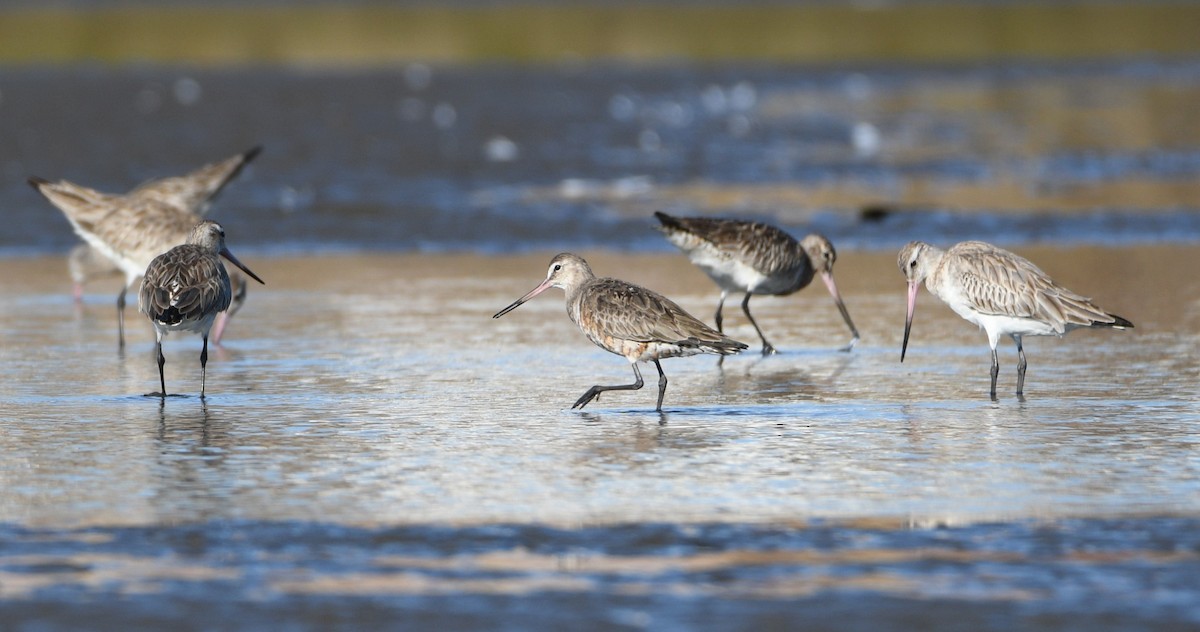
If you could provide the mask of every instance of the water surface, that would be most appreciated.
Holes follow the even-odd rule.
[[[591,384],[629,381],[627,363],[590,345],[565,317],[560,292],[547,293],[497,321],[490,315],[540,281],[551,252],[506,259],[456,254],[247,260],[264,279],[210,358],[207,399],[199,399],[198,338],[167,339],[167,401],[142,395],[157,388],[152,331],[136,318],[124,356],[116,354],[111,285],[99,284],[75,307],[56,259],[7,260],[0,309],[3,425],[0,510],[10,545],[0,562],[9,600],[25,618],[68,625],[79,616],[138,617],[174,624],[199,611],[220,627],[253,627],[277,616],[305,628],[317,621],[485,625],[489,612],[514,608],[508,626],[557,626],[568,613],[626,628],[719,627],[753,621],[816,622],[873,595],[870,607],[847,620],[861,626],[908,616],[953,630],[946,618],[916,614],[935,602],[986,628],[1098,629],[1200,623],[1193,576],[1200,556],[1194,537],[1200,492],[1197,446],[1200,302],[1170,299],[1142,279],[1152,278],[1188,297],[1200,295],[1189,273],[1200,252],[1192,247],[1032,249],[1025,254],[1138,324],[1134,331],[1078,331],[1063,339],[1030,339],[1026,399],[1013,396],[1015,356],[1004,349],[999,402],[988,400],[986,338],[924,292],[907,361],[898,363],[905,287],[889,253],[847,252],[839,259],[838,278],[864,341],[850,354],[835,351],[849,337],[830,299],[818,286],[789,299],[757,299],[756,313],[781,355],[666,360],[669,386],[662,416],[653,412],[654,389],[606,394],[581,412],[568,407]],[[715,288],[679,255],[618,255],[589,251],[594,267],[666,291],[699,315],[715,307]],[[753,344],[753,331],[738,312],[728,314],[729,332]],[[233,597],[246,609],[212,613],[205,604]],[[107,594],[124,606],[118,611],[77,601]],[[1123,595],[1094,610],[1096,594]],[[550,603],[536,614],[520,604]]]
[[[803,67],[773,64],[465,66],[412,63],[377,69],[217,68],[146,66],[5,69],[0,79],[0,203],[6,211],[0,249],[0,605],[14,629],[286,629],[387,627],[554,629],[1180,629],[1200,626],[1198,576],[1200,319],[1200,257],[1198,64],[1190,59],[921,66]],[[653,210],[768,218],[799,234],[819,229],[838,245],[837,279],[864,340],[851,354],[837,352],[850,335],[821,286],[785,299],[755,298],[754,311],[781,355],[765,358],[735,302],[725,311],[729,333],[753,345],[742,357],[668,359],[665,414],[653,413],[654,389],[606,394],[580,412],[568,408],[590,385],[632,381],[627,363],[590,345],[568,320],[556,290],[495,321],[490,315],[540,282],[555,251],[579,250],[597,270],[659,290],[710,321],[718,292],[653,230]],[[167,338],[167,400],[143,396],[158,387],[151,328],[130,308],[129,347],[116,353],[113,278],[92,281],[81,307],[72,303],[62,253],[77,242],[65,220],[23,182],[28,176],[63,177],[113,192],[260,145],[266,150],[213,207],[234,251],[264,278],[210,357],[207,399],[199,399],[198,338]],[[1016,353],[1004,346],[998,402],[989,401],[986,337],[922,291],[907,361],[898,363],[905,295],[894,252],[914,237],[941,244],[979,237],[1017,249],[1057,279],[1137,324],[1133,331],[1077,331],[1061,339],[1029,339],[1026,398],[1014,396]]]

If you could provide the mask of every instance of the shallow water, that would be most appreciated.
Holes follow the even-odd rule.
[[[1186,59],[1169,62],[1023,63],[962,66],[872,66],[851,68],[740,64],[627,66],[598,63],[537,66],[441,66],[413,63],[389,69],[317,70],[262,68],[207,69],[153,66],[6,69],[0,81],[0,167],[5,177],[0,202],[10,220],[0,235],[0,255],[63,252],[77,241],[60,215],[23,182],[30,176],[68,179],[114,193],[261,145],[264,153],[226,190],[212,212],[242,248],[281,255],[371,250],[513,252],[590,248],[667,252],[672,249],[651,227],[653,210],[769,218],[797,232],[821,231],[840,248],[897,249],[912,237],[953,241],[982,237],[1007,245],[1036,241],[1113,244],[1200,241],[1200,130],[1187,115],[1200,109],[1200,62]],[[87,104],[86,108],[47,107],[46,103]]]
[[[1200,65],[1184,60],[823,68],[754,64],[443,66],[412,63],[390,69],[202,68],[153,66],[8,68],[0,78],[0,203],[6,216],[0,247],[0,610],[17,629],[358,629],[399,625],[523,629],[1175,629],[1200,626],[1200,463],[1195,428],[1200,419],[1199,130],[1187,116],[1200,105]],[[667,360],[665,414],[654,414],[655,388],[607,394],[580,412],[568,408],[591,384],[631,381],[627,363],[590,345],[568,321],[556,290],[495,321],[490,316],[539,282],[554,251],[580,250],[599,272],[648,285],[710,321],[718,291],[652,229],[652,210],[770,218],[798,233],[819,229],[838,245],[837,279],[864,341],[850,354],[836,352],[850,337],[823,287],[751,303],[781,355],[764,358],[735,301],[726,307],[726,326],[753,349],[720,365],[711,357]],[[151,329],[131,307],[128,349],[116,353],[113,278],[90,284],[83,306],[73,305],[61,253],[76,242],[66,222],[23,182],[27,176],[62,177],[114,192],[258,145],[266,150],[213,208],[238,256],[264,278],[210,357],[207,399],[199,399],[198,338],[167,338],[167,400],[142,395],[158,388]],[[1016,353],[1004,347],[999,401],[989,401],[986,338],[923,290],[906,362],[898,362],[905,296],[894,253],[913,237],[943,244],[978,237],[1016,248],[1063,282],[1137,324],[1133,331],[1079,331],[1060,339],[1029,339],[1026,398],[1014,397]]]
[[[1024,401],[1013,396],[1015,353],[1004,349],[999,402],[988,400],[986,338],[923,291],[905,364],[898,363],[905,288],[890,252],[844,252],[836,276],[864,340],[851,354],[837,351],[849,336],[824,288],[813,287],[787,299],[759,298],[751,304],[781,355],[669,359],[665,413],[653,413],[654,389],[607,394],[580,412],[568,407],[591,384],[629,381],[627,363],[588,344],[565,316],[560,292],[549,292],[496,321],[490,315],[539,282],[549,256],[391,255],[246,260],[264,278],[209,359],[208,398],[199,399],[198,338],[167,338],[167,401],[142,395],[158,388],[151,330],[136,316],[124,357],[115,352],[114,283],[95,283],[81,308],[72,304],[59,259],[4,259],[2,289],[0,508],[8,545],[0,560],[3,594],[24,620],[67,625],[96,616],[177,624],[200,612],[218,627],[254,627],[276,619],[298,627],[393,622],[485,626],[498,610],[509,627],[556,626],[577,615],[600,627],[677,628],[812,624],[841,619],[864,629],[899,618],[941,627],[1069,629],[1200,624],[1195,575],[1199,562],[1200,462],[1195,427],[1200,418],[1200,300],[1194,271],[1200,252],[1195,246],[1024,249],[1044,269],[1137,323],[1133,331],[1077,331],[1063,339],[1028,339],[1029,371]],[[695,314],[710,315],[716,289],[681,256],[587,253],[595,269],[667,292]],[[754,332],[736,309],[726,314],[730,333],[753,344]],[[212,603],[232,598],[244,607],[211,611]],[[956,614],[951,618],[924,613],[931,603]],[[121,608],[86,604],[108,594]]]

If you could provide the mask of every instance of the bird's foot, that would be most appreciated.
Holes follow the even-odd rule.
[[[596,398],[597,400],[601,392],[597,387],[592,387],[572,405],[572,409],[581,409]]]
[[[765,356],[774,355],[778,353],[776,348],[769,344],[764,344],[762,351],[762,355]]]
[[[847,345],[839,349],[840,352],[851,352],[856,346],[860,339],[858,336],[855,336]]]

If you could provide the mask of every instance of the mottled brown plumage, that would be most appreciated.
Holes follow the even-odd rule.
[[[781,296],[791,294],[809,285],[814,277],[819,274],[833,297],[836,305],[852,333],[852,340],[841,350],[849,351],[856,345],[859,335],[840,296],[832,275],[832,269],[836,259],[836,251],[827,238],[817,234],[811,234],[798,241],[781,229],[764,223],[738,220],[696,217],[676,217],[656,211],[660,230],[721,288],[721,295],[715,317],[718,331],[723,331],[722,307],[730,292],[744,292],[743,310],[762,340],[764,356],[777,352],[767,340],[750,312],[748,304],[751,296],[757,294]]]
[[[30,178],[30,184],[63,212],[79,236],[102,256],[110,259],[127,277],[117,300],[120,344],[124,344],[123,321],[126,292],[138,279],[154,257],[174,246],[184,243],[190,231],[199,221],[213,199],[223,188],[261,149],[256,147],[244,153],[203,167],[186,175],[147,182],[125,195],[108,194],[63,180],[52,182],[39,178]],[[89,268],[79,268],[82,277],[72,276],[77,286],[87,281]],[[219,340],[224,323],[222,318],[213,340]],[[244,297],[244,279],[235,279],[242,291],[238,294]]]
[[[186,243],[175,247],[153,259],[144,273],[139,292],[139,310],[149,318],[155,329],[157,355],[162,389],[161,396],[166,396],[163,368],[162,337],[173,331],[189,331],[201,334],[204,340],[201,356],[203,397],[209,332],[218,313],[229,308],[233,296],[230,279],[219,257],[223,256],[255,280],[262,281],[234,257],[224,245],[224,230],[219,224],[210,220],[204,220],[196,225],[190,233]]]
[[[897,262],[908,283],[908,301],[901,362],[905,356],[917,294],[921,282],[963,318],[987,331],[992,357],[990,396],[995,397],[999,367],[996,349],[1000,337],[1008,334],[1016,343],[1019,353],[1017,394],[1021,396],[1027,364],[1021,340],[1022,335],[1062,335],[1074,329],[1085,327],[1132,328],[1132,323],[1097,306],[1088,298],[1075,293],[1058,284],[1032,262],[1011,252],[981,241],[961,242],[946,251],[918,240],[908,244],[900,251]]]
[[[632,365],[636,379],[635,384],[614,386],[593,386],[572,407],[580,409],[605,390],[637,390],[644,385],[637,362],[654,362],[660,376],[656,410],[661,411],[667,380],[659,362],[663,358],[689,356],[704,353],[726,355],[740,352],[748,346],[714,330],[692,316],[671,300],[645,288],[612,278],[597,278],[584,259],[569,253],[562,253],[552,259],[544,282],[493,316],[497,319],[550,287],[564,288],[568,314],[589,340],[604,349],[626,358]]]

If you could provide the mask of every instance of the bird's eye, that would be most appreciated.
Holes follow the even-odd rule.
[[[910,261],[910,268],[915,268],[917,264],[916,260],[915,259]]]
[[[562,268],[561,264],[557,264],[553,266],[552,271],[558,271]]]

